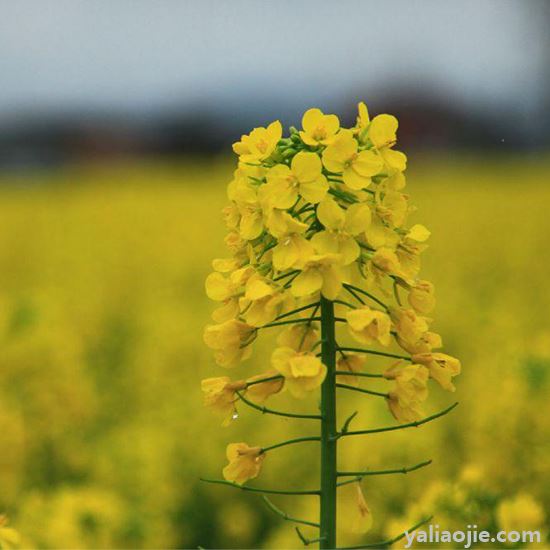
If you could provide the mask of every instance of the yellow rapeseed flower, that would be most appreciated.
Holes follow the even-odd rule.
[[[434,286],[431,282],[424,280],[419,280],[414,283],[409,290],[408,301],[411,306],[418,313],[423,314],[427,314],[431,312],[435,306]]]
[[[352,190],[360,190],[368,187],[371,183],[371,178],[380,172],[383,166],[383,161],[380,155],[370,150],[359,151],[357,141],[355,140],[352,132],[348,130],[342,130],[331,145],[330,145],[323,151],[322,158],[324,166],[330,171],[342,175],[343,182]]]
[[[215,413],[223,418],[222,426],[228,426],[236,412],[235,403],[238,398],[235,392],[246,389],[246,382],[242,380],[233,382],[229,377],[216,377],[205,379],[201,381],[201,388],[204,393],[204,405],[212,409]]]
[[[326,375],[326,367],[322,363],[320,359],[310,352],[299,352],[289,347],[279,347],[274,350],[271,358],[271,362],[274,369],[285,377],[285,385],[294,397],[303,398],[310,392],[321,385]]]
[[[413,344],[416,343],[429,328],[427,319],[416,314],[414,310],[401,307],[402,308],[392,308],[390,312],[397,334],[400,340]]]
[[[359,308],[346,312],[346,318],[350,334],[358,341],[365,344],[372,344],[376,341],[385,346],[390,345],[391,335],[390,333],[392,324],[390,318],[386,313],[372,309],[366,305]]]
[[[257,403],[263,403],[271,396],[281,391],[284,386],[284,378],[270,379],[279,374],[274,369],[261,374],[251,377],[246,380],[247,385],[246,392],[246,397]],[[259,380],[267,380],[264,382],[258,383]]]
[[[248,358],[251,354],[251,346],[247,344],[254,333],[255,328],[243,322],[236,319],[231,319],[222,323],[214,325],[209,325],[205,328],[204,335],[204,340],[207,345],[216,352],[215,355],[216,362],[221,366],[228,368],[236,366],[240,362]]]
[[[409,422],[422,419],[424,415],[422,408],[422,403],[427,399],[428,395],[427,383],[429,376],[428,369],[422,365],[412,364],[404,367],[399,365],[388,370],[384,374],[385,377],[394,381],[394,386],[390,392],[387,400],[390,411],[395,418],[401,422]]]
[[[403,153],[392,149],[395,144],[397,139],[396,134],[398,126],[398,121],[394,116],[386,114],[382,114],[375,117],[370,123],[368,131],[368,136],[374,147],[378,150],[386,165],[389,169],[403,172],[406,168],[406,157]]]
[[[244,484],[248,480],[256,478],[260,472],[261,466],[265,458],[265,454],[260,447],[251,447],[242,441],[241,443],[232,443],[227,446],[226,455],[229,462],[227,466],[223,469],[223,475],[226,480],[231,481],[240,485]]]
[[[305,112],[302,119],[302,123],[303,131],[300,131],[300,137],[305,144],[312,146],[327,145],[333,142],[334,138],[340,127],[340,123],[338,117],[333,114],[324,114],[320,109],[312,108]]]
[[[320,340],[320,334],[315,323],[301,323],[287,326],[279,335],[277,339],[278,346],[291,348],[297,351],[310,351],[314,345]]]
[[[317,233],[312,237],[311,241],[317,252],[324,254],[340,254],[343,265],[347,265],[356,260],[360,252],[360,248],[355,238],[367,230],[371,221],[371,211],[367,205],[358,203],[350,205],[345,211],[339,207],[335,200],[327,196],[317,207],[317,217],[326,230]]]
[[[285,304],[291,297],[284,292],[280,286],[257,274],[255,274],[247,280],[244,295],[239,301],[241,311],[246,322],[253,327],[261,327],[273,321],[281,312]]]
[[[255,128],[250,134],[242,136],[240,141],[233,144],[233,150],[240,157],[240,161],[247,163],[255,163],[260,162],[268,158],[273,152],[282,136],[282,126],[280,121],[275,121],[266,128],[262,127]]]
[[[305,297],[320,292],[328,299],[332,300],[336,299],[342,289],[342,285],[344,278],[341,268],[342,262],[342,258],[340,254],[314,254],[305,259],[301,267],[301,272],[293,281],[291,287],[292,294],[297,297]]]
[[[461,373],[461,364],[459,360],[446,354],[437,352],[423,353],[413,355],[412,359],[415,363],[419,363],[427,367],[431,378],[438,382],[443,389],[454,392],[456,388],[452,382],[452,378]]]
[[[322,164],[318,155],[310,152],[300,152],[293,157],[290,166],[279,164],[270,169],[266,176],[267,182],[263,188],[265,197],[274,207],[284,209],[290,208],[300,196],[306,201],[313,204],[320,202],[325,196],[329,188],[326,177],[322,173]]]

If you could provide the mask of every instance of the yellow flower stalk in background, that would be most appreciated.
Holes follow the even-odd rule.
[[[21,540],[19,534],[15,529],[8,527],[8,518],[4,515],[0,515],[0,550],[14,550],[20,547]]]
[[[343,129],[337,116],[312,108],[303,115],[301,132],[293,128],[285,138],[278,120],[243,137],[233,147],[239,161],[227,191],[230,203],[222,212],[229,232],[226,241],[230,256],[213,262],[214,272],[206,278],[207,295],[222,305],[212,313],[215,324],[205,327],[204,342],[214,350],[216,362],[223,367],[236,367],[250,358],[253,341],[264,331],[280,330],[271,358],[271,370],[260,374],[247,374],[235,382],[226,377],[204,379],[205,404],[223,417],[225,426],[238,417],[237,404],[276,416],[320,423],[320,430],[309,435],[261,447],[234,442],[227,447],[228,464],[223,470],[223,480],[206,480],[215,483],[241,486],[246,490],[263,493],[317,495],[320,499],[319,522],[292,520],[319,528],[319,538],[307,539],[297,530],[304,544],[318,542],[323,549],[336,547],[336,493],[339,486],[356,481],[358,521],[353,529],[361,533],[370,529],[373,519],[360,488],[363,476],[399,472],[405,469],[370,472],[342,472],[337,469],[337,444],[341,438],[369,433],[373,430],[350,430],[355,413],[337,427],[336,404],[341,391],[354,391],[373,398],[384,399],[399,425],[374,430],[380,432],[415,426],[439,418],[454,407],[426,417],[422,407],[427,403],[431,379],[447,390],[454,391],[452,380],[460,371],[459,361],[435,350],[443,345],[439,334],[429,330],[432,320],[426,317],[435,307],[434,284],[419,277],[420,259],[430,233],[422,224],[406,225],[414,211],[404,190],[406,155],[396,150],[398,121],[387,113],[370,118],[366,104],[359,103],[356,127]],[[320,488],[312,490],[269,489],[242,485],[258,476],[264,458],[280,447],[316,441],[321,465]],[[292,398],[320,400],[319,413],[300,414],[271,407],[270,401],[286,389]],[[270,508],[286,519],[290,517],[271,504]],[[391,369],[380,365],[380,360],[393,362]],[[370,348],[347,345],[348,340]],[[427,460],[411,470],[430,464]],[[352,480],[337,482],[348,475]]]

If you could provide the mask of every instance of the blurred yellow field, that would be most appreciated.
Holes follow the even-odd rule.
[[[0,175],[0,513],[5,512],[27,546],[45,548],[296,547],[294,530],[269,511],[258,496],[201,484],[199,475],[220,477],[220,461],[228,441],[252,440],[258,443],[308,433],[310,424],[265,417],[247,409],[226,429],[202,407],[201,378],[221,375],[201,337],[212,308],[203,291],[212,258],[222,255],[224,228],[220,213],[233,167],[225,158],[213,163],[197,161],[178,164],[123,164],[101,167],[77,167],[29,176]],[[342,445],[346,469],[402,467],[433,458],[433,466],[406,476],[383,476],[367,481],[364,488],[375,519],[371,540],[397,533],[425,513],[433,513],[441,528],[463,528],[474,521],[484,529],[540,529],[547,534],[550,482],[542,483],[550,470],[550,419],[546,413],[550,384],[550,301],[548,237],[550,230],[550,160],[518,156],[509,158],[412,158],[407,190],[433,236],[424,258],[424,275],[436,283],[438,300],[436,331],[443,333],[446,350],[461,358],[464,370],[453,396],[441,392],[434,400],[440,409],[456,398],[461,406],[441,421],[404,433],[356,438]],[[265,462],[262,485],[306,488],[315,486],[318,473],[295,453],[309,453],[307,448],[285,449]],[[385,406],[370,398],[353,396],[340,412],[358,409],[361,425],[373,427],[393,422]],[[273,501],[288,513],[314,518],[317,511],[313,497],[281,497]],[[341,543],[358,545],[363,539],[347,531],[351,492],[343,490],[340,506]],[[267,340],[259,344],[247,368],[250,373],[266,362]],[[278,408],[285,408],[286,394],[272,399]]]

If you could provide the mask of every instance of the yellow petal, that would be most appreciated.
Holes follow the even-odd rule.
[[[224,301],[232,295],[232,284],[220,273],[210,273],[205,282],[205,287],[207,295],[210,299],[217,301]]]
[[[341,273],[338,269],[334,267],[330,267],[323,272],[323,282],[321,291],[324,297],[330,300],[336,300],[341,291],[342,287],[342,277]]]
[[[320,359],[312,355],[296,355],[290,359],[290,369],[293,377],[311,377],[317,375],[321,369],[321,363]]]
[[[357,235],[366,231],[370,227],[372,217],[370,207],[366,204],[357,203],[350,205],[346,211],[344,229],[352,235]]]
[[[306,132],[312,132],[322,123],[323,119],[323,114],[321,110],[317,108],[311,108],[304,113],[302,120],[302,126]]]
[[[423,242],[427,240],[431,234],[429,230],[424,226],[420,224],[416,224],[411,227],[406,237],[419,242]]]
[[[405,170],[407,165],[407,158],[405,154],[399,151],[387,148],[385,148],[380,150],[380,153],[383,159],[387,166],[394,170],[401,172]]]
[[[299,182],[311,182],[317,180],[321,174],[322,168],[321,160],[317,154],[310,152],[300,152],[293,157],[291,164],[291,170],[293,175],[297,178]]]
[[[316,251],[320,254],[339,254],[339,242],[338,235],[333,232],[325,230],[315,234],[310,241]]]
[[[398,126],[398,121],[394,116],[386,114],[382,114],[375,117],[371,122],[369,130],[369,136],[374,146],[379,148],[393,144],[396,140],[396,133]]]
[[[319,291],[323,285],[323,278],[317,269],[309,269],[299,274],[293,282],[291,287],[291,291],[294,296],[299,297],[306,296]]]
[[[345,213],[331,197],[327,196],[324,200],[320,202],[317,208],[317,217],[324,227],[331,230],[334,230],[343,228],[345,220]]]
[[[343,265],[348,265],[355,261],[358,257],[360,253],[360,248],[354,237],[350,235],[340,235],[339,242],[339,252],[342,257],[342,261]]]
[[[328,192],[329,186],[325,176],[321,175],[316,180],[309,182],[301,183],[299,187],[300,193],[305,200],[313,204],[316,204],[323,200]]]
[[[369,186],[371,182],[370,177],[366,177],[361,175],[354,170],[353,166],[349,166],[343,170],[343,181],[350,189],[355,190],[360,190]]]
[[[359,153],[353,163],[353,169],[360,175],[366,177],[370,177],[375,175],[381,171],[383,167],[383,159],[373,151],[369,150],[366,150]]]
[[[261,213],[257,212],[248,212],[242,215],[239,230],[241,237],[248,240],[252,240],[258,237],[262,233],[263,229],[263,222]]]
[[[274,293],[274,289],[268,284],[264,281],[258,278],[250,278],[246,286],[246,290],[245,295],[246,299],[251,300],[259,300]]]
[[[281,374],[286,377],[292,376],[289,360],[296,355],[296,351],[290,347],[280,347],[275,349],[272,353],[271,358],[271,364],[274,369]]]

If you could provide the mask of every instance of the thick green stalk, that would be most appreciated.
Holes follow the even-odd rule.
[[[335,381],[336,361],[335,356],[336,352],[334,304],[322,296],[321,301],[322,360],[327,369],[327,374],[321,389],[321,464],[320,527],[320,549],[336,549],[336,502],[337,480],[337,440],[336,417],[336,385]]]

